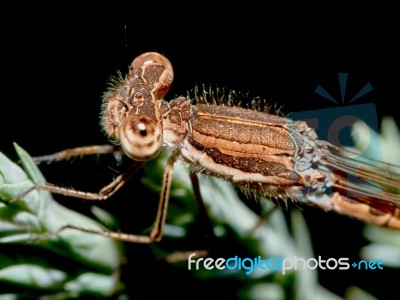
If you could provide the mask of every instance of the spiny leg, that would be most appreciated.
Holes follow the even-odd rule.
[[[249,233],[250,235],[253,234],[261,227],[265,224],[267,223],[267,222],[270,218],[273,212],[279,207],[275,206],[272,206],[268,211],[263,213],[260,217],[259,219],[254,226],[250,229]]]
[[[88,200],[93,200],[97,201],[106,200],[118,191],[135,173],[144,163],[139,162],[135,162],[130,168],[116,177],[113,181],[102,188],[97,193],[87,192],[57,186],[50,183],[46,183],[42,185],[34,185],[29,189],[9,200],[5,202],[8,203],[14,202],[22,198],[34,190],[48,191],[49,192],[66,196]]]
[[[190,176],[191,181],[199,212],[198,221],[199,219],[200,224],[202,224],[205,232],[209,235],[213,237],[215,237],[213,225],[211,219],[210,219],[203,199],[201,195],[200,186],[198,176],[196,173],[191,173]]]
[[[33,157],[34,162],[38,164],[44,162],[48,162],[48,163],[67,159],[78,156],[91,155],[112,154],[119,153],[120,151],[119,147],[114,146],[110,145],[92,145],[94,146],[89,146],[67,149],[48,155]]]
[[[111,238],[117,240],[129,242],[140,243],[147,243],[157,242],[161,240],[163,233],[163,229],[166,219],[170,189],[171,184],[172,180],[173,169],[173,165],[176,160],[176,155],[172,155],[168,161],[165,167],[159,203],[155,220],[153,228],[149,236],[143,235],[136,235],[117,232],[105,231],[98,231],[82,228],[78,226],[70,225],[65,225],[55,232],[43,235],[38,239],[45,239],[59,234],[63,231],[67,229],[72,229],[102,236]]]

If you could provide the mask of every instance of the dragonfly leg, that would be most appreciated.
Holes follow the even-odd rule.
[[[110,145],[92,145],[94,146],[89,146],[67,149],[48,155],[33,157],[34,162],[38,164],[45,162],[49,163],[63,160],[78,156],[90,155],[111,154],[118,154],[120,151],[119,147],[114,146]]]
[[[256,224],[250,229],[249,233],[250,235],[255,233],[257,230],[259,228],[265,224],[269,219],[274,211],[279,207],[277,206],[273,206],[266,212],[262,214]]]
[[[122,173],[113,180],[113,181],[102,188],[96,193],[89,192],[85,192],[68,188],[60,187],[49,183],[34,185],[29,189],[9,200],[5,202],[7,203],[14,202],[21,199],[34,190],[48,191],[49,192],[66,196],[88,200],[93,200],[97,201],[106,200],[117,192],[135,173],[142,165],[142,163],[135,162],[128,170]]]
[[[147,243],[158,242],[162,239],[163,233],[163,229],[165,224],[167,213],[168,204],[169,200],[170,188],[172,180],[173,170],[173,165],[177,156],[173,155],[168,161],[165,167],[161,191],[156,217],[153,228],[149,236],[128,234],[116,232],[96,232],[88,230],[82,230],[84,231],[112,238],[116,240],[138,243]]]
[[[197,219],[202,226],[203,232],[208,236],[215,237],[213,224],[207,212],[207,208],[206,207],[203,199],[201,195],[200,185],[199,181],[198,176],[196,173],[192,173],[191,172],[190,177],[192,184],[194,193],[199,211],[199,214]]]
[[[70,229],[102,236],[111,238],[115,240],[137,243],[149,243],[158,242],[162,239],[163,229],[166,219],[171,182],[172,182],[173,166],[176,157],[174,154],[168,161],[165,167],[159,203],[153,229],[149,235],[137,235],[118,232],[106,231],[100,231],[88,229],[73,225],[68,224],[55,231],[34,238],[37,240],[44,240],[58,235],[65,230]],[[115,180],[110,184],[103,188],[101,191],[108,192],[113,194],[116,188],[119,188],[124,180],[121,177],[120,180]],[[84,196],[91,195],[84,199],[92,200],[104,200],[102,196],[98,197],[99,194],[81,193],[80,196]],[[73,195],[69,194],[66,196],[77,196],[78,193]],[[57,189],[53,191],[59,192],[60,190]],[[42,188],[48,190],[48,188]]]

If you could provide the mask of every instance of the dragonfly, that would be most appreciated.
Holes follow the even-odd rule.
[[[364,158],[349,150],[318,139],[316,132],[303,121],[296,121],[269,112],[259,103],[253,102],[245,108],[239,105],[228,96],[224,99],[199,92],[193,97],[178,97],[169,101],[163,100],[172,85],[174,75],[171,63],[165,56],[155,52],[147,52],[135,58],[131,64],[127,75],[114,78],[110,87],[103,95],[101,115],[101,127],[114,145],[87,146],[64,150],[50,155],[36,157],[36,162],[63,160],[75,156],[114,153],[120,150],[133,161],[131,167],[121,173],[110,183],[95,193],[60,187],[49,183],[35,186],[16,198],[21,198],[32,190],[43,190],[67,196],[91,200],[107,200],[132,178],[133,174],[146,162],[156,158],[163,149],[170,155],[165,166],[158,207],[153,228],[149,235],[138,235],[107,231],[95,231],[71,225],[64,226],[58,232],[68,228],[101,235],[123,241],[141,243],[160,242],[165,224],[174,165],[178,162],[189,164],[193,187],[198,186],[197,174],[202,173],[228,181],[248,193],[285,203],[291,201],[300,205],[308,205],[354,218],[364,222],[400,230],[400,167]]]

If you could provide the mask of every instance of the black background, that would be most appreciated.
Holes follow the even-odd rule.
[[[220,11],[205,7],[187,9],[183,14],[170,14],[157,7],[135,10],[122,6],[98,17],[94,12],[76,13],[55,10],[50,14],[34,15],[29,19],[18,17],[17,10],[12,12],[13,18],[2,26],[1,84],[2,98],[0,108],[0,150],[15,158],[12,142],[16,142],[34,156],[77,146],[108,143],[99,128],[100,97],[106,88],[109,77],[119,70],[125,73],[129,64],[134,57],[146,51],[157,51],[168,57],[174,67],[175,79],[169,97],[183,94],[197,84],[212,83],[245,92],[249,91],[280,105],[285,113],[336,106],[313,92],[319,83],[335,97],[339,98],[338,72],[349,72],[348,93],[353,96],[367,81],[373,85],[373,91],[359,99],[356,103],[375,103],[379,120],[385,115],[391,115],[399,119],[399,114],[394,105],[398,102],[399,66],[396,25],[389,17],[380,23],[370,14],[357,14],[360,19],[354,20],[351,12],[344,12],[329,19],[323,11],[308,18],[304,14],[280,12],[278,18],[273,11],[267,13],[261,8],[240,8],[233,13],[227,9]],[[345,218],[307,210],[303,213],[309,222],[315,254],[327,257],[355,257],[360,246],[367,244],[361,235],[362,224]],[[396,271],[386,270],[380,273],[370,273],[359,276],[354,273],[341,273],[325,272],[320,274],[320,283],[341,296],[348,284],[356,284],[379,297],[387,293],[394,296]],[[133,232],[136,228],[128,221],[134,218],[129,214],[130,208],[136,219],[142,215],[136,211],[145,205],[115,200],[106,206],[120,218],[124,231]],[[161,276],[138,275],[138,286],[146,280],[161,281],[163,276],[170,288],[179,288],[179,281],[156,267],[154,271]],[[57,171],[53,181],[68,181],[64,184],[80,184],[70,179],[70,170]],[[95,189],[102,185],[97,179],[86,176],[88,188]],[[138,259],[134,251],[145,252],[143,247],[129,246],[131,260]],[[103,172],[96,169],[92,175]],[[83,167],[90,169],[84,162]]]

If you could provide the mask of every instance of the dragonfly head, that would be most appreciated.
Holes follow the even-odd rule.
[[[124,78],[120,77],[104,96],[102,119],[103,127],[106,133],[121,146],[126,155],[135,160],[142,161],[152,160],[161,150],[163,145],[163,126],[162,115],[160,111],[160,102],[168,91],[173,80],[173,71],[172,66],[168,59],[159,53],[151,52],[147,52],[134,59],[129,68],[129,74]]]

